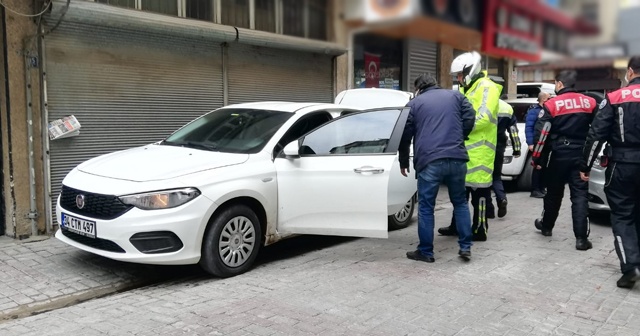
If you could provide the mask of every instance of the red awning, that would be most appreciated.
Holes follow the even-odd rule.
[[[575,18],[560,10],[547,4],[540,0],[502,0],[502,1],[510,4],[511,6],[519,9],[526,13],[531,14],[542,19],[546,22],[550,23],[575,33],[584,34],[597,34],[599,31],[599,27],[581,18]]]

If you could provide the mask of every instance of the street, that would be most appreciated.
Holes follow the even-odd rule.
[[[534,229],[533,221],[541,212],[542,200],[530,198],[528,193],[510,193],[509,212],[504,219],[489,220],[489,241],[473,243],[471,262],[465,263],[457,257],[456,238],[435,236],[436,262],[431,264],[407,260],[405,252],[415,249],[417,242],[417,225],[391,233],[388,239],[362,239],[335,237],[305,236],[278,243],[263,250],[254,269],[243,275],[226,279],[210,278],[195,266],[177,267],[156,267],[115,262],[68,248],[54,239],[24,244],[30,250],[39,250],[28,265],[13,260],[6,251],[26,248],[10,240],[0,241],[2,294],[3,312],[13,311],[15,315],[0,322],[0,335],[358,335],[637,335],[640,328],[640,286],[630,291],[617,288],[615,282],[620,275],[610,227],[606,216],[597,216],[591,220],[591,239],[595,248],[585,252],[576,250],[571,225],[569,196],[565,199],[553,237],[543,237]],[[49,295],[50,308],[19,314],[19,310],[38,300],[35,293],[22,303],[15,303],[16,292],[43,289],[54,286],[63,298],[66,289],[81,288],[85,296],[81,303],[59,301],[54,294]],[[436,229],[449,223],[451,212],[446,193],[439,194],[439,209],[436,213]],[[92,288],[102,289],[91,301]],[[38,262],[38,258],[48,258],[50,263]],[[60,251],[62,259],[55,257],[56,251]]]

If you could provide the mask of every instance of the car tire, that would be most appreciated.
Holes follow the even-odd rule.
[[[528,155],[524,165],[523,171],[518,178],[517,182],[517,186],[518,190],[523,191],[531,191],[532,187],[532,175],[534,167],[530,164],[532,156]]]
[[[262,245],[262,228],[259,220],[254,211],[245,205],[238,204],[227,207],[213,216],[205,232],[202,245],[200,265],[203,270],[213,275],[224,278],[239,275],[249,270],[252,266]]]
[[[388,227],[389,231],[402,229],[408,227],[411,223],[414,214],[416,202],[416,198],[415,196],[410,199],[400,211],[395,214],[388,217]]]

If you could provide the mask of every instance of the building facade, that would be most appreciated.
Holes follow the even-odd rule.
[[[518,71],[521,75],[519,80],[525,82],[546,82],[553,83],[557,72],[564,69],[576,69],[578,76],[577,89],[581,91],[594,91],[605,92],[617,89],[622,85],[624,78],[624,70],[619,68],[619,64],[626,64],[628,51],[627,43],[618,39],[618,26],[620,10],[625,0],[613,0],[609,1],[591,0],[575,1],[563,0],[558,2],[558,7],[574,16],[580,16],[586,21],[599,27],[598,32],[584,36],[577,35],[570,38],[563,53],[554,55],[534,64],[523,64],[518,67]],[[629,34],[633,34],[633,29],[628,29]]]
[[[33,235],[52,234],[57,225],[54,218],[55,206],[64,176],[81,162],[102,154],[159,141],[187,122],[211,110],[233,103],[272,100],[332,102],[336,92],[336,58],[346,52],[345,47],[335,43],[332,15],[334,3],[326,0],[69,0],[38,1],[4,0],[2,10],[4,58],[2,97],[3,199],[2,233],[22,240]],[[78,121],[80,129],[60,137],[60,128]]]
[[[540,60],[544,49],[558,53],[566,53],[566,41],[573,35],[588,32],[592,27],[539,0],[494,0],[472,1],[464,0],[434,1],[404,1],[388,2],[387,8],[381,5],[386,2],[375,1],[347,0],[344,5],[344,16],[349,38],[348,87],[378,87],[413,91],[412,81],[420,74],[427,72],[436,75],[442,87],[450,87],[454,84],[448,71],[452,59],[463,52],[477,50],[483,55],[483,67],[492,75],[502,77],[505,81],[505,93],[515,97],[518,77],[515,61],[535,62]]]

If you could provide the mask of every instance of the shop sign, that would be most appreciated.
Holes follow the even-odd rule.
[[[365,4],[365,22],[377,22],[409,18],[416,14],[419,4],[419,0],[364,0]]]
[[[437,18],[450,23],[468,28],[479,30],[478,22],[480,21],[479,5],[477,0],[429,0],[427,1],[422,1],[422,6],[421,11],[424,15]]]
[[[571,55],[573,58],[584,59],[591,59],[614,58],[625,57],[627,53],[625,45],[621,44],[608,44],[606,45],[584,46],[577,46],[571,49]]]
[[[486,19],[483,34],[483,52],[504,57],[529,61],[534,62],[539,61],[542,49],[542,20],[520,12],[506,3],[498,0],[489,0],[487,4],[487,17],[496,19]]]

